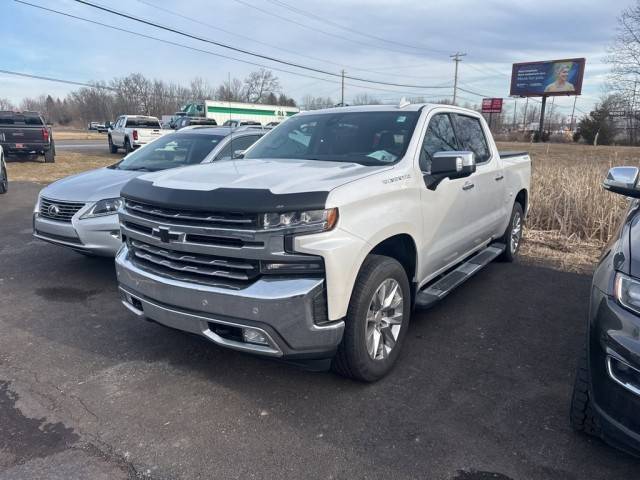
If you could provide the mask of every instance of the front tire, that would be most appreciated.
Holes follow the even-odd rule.
[[[506,247],[505,250],[499,258],[499,260],[506,262],[513,262],[516,258],[521,245],[524,223],[524,215],[522,206],[520,203],[516,202],[513,207],[509,223],[507,228],[503,236],[499,241],[500,243],[504,243]]]
[[[332,364],[333,370],[344,376],[367,382],[373,382],[385,376],[393,367],[399,355],[409,324],[411,309],[410,287],[405,270],[397,260],[385,256],[369,255],[365,260],[356,280],[347,313],[343,338]]]
[[[579,360],[575,380],[571,403],[570,416],[570,422],[572,427],[575,431],[594,436],[600,436],[600,428],[598,418],[593,407],[590,392],[590,379],[587,355],[587,350],[584,348]]]

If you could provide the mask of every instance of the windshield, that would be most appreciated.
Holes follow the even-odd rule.
[[[126,127],[149,128],[160,128],[160,124],[158,120],[153,118],[139,117],[135,118],[127,118]]]
[[[218,135],[194,134],[168,134],[142,148],[131,153],[113,168],[124,170],[155,171],[200,163],[218,144],[225,137]]]
[[[245,158],[307,159],[312,160],[352,162],[372,166],[385,165],[395,163],[405,154],[420,112],[367,111],[369,112],[342,112],[303,115],[290,118],[275,129],[248,151]]]

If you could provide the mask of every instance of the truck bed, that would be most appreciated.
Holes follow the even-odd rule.
[[[509,158],[528,155],[528,152],[524,151],[498,151],[500,158],[504,159]]]

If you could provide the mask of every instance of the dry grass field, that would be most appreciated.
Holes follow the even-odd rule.
[[[640,166],[640,148],[578,145],[574,144],[554,144],[500,143],[499,148],[505,150],[527,150],[532,157],[532,178],[531,207],[527,223],[526,240],[523,244],[524,254],[540,261],[551,262],[567,270],[589,271],[597,259],[601,249],[612,233],[627,203],[624,197],[606,191],[600,186],[609,168],[619,165]]]
[[[640,165],[640,148],[626,147],[595,147],[571,144],[500,143],[499,148],[505,150],[525,150],[530,152],[532,159],[532,177],[531,206],[523,247],[524,260],[540,263],[571,271],[588,271],[592,269],[604,244],[611,234],[627,202],[623,197],[604,191],[601,184],[609,168],[616,165]],[[59,151],[54,164],[47,164],[36,162],[12,162],[7,165],[10,181],[31,181],[47,183],[74,173],[112,164],[121,157],[109,154],[91,155]]]
[[[121,158],[121,156],[115,155],[111,155],[106,152],[103,154],[89,154],[65,151],[56,152],[55,163],[44,163],[40,160],[33,161],[19,160],[11,157],[7,163],[8,174],[10,181],[31,181],[46,184],[73,174],[88,170],[113,164]]]
[[[99,133],[95,131],[79,130],[73,130],[67,129],[63,130],[55,129],[53,131],[53,136],[54,140],[104,140],[106,143],[106,133]]]

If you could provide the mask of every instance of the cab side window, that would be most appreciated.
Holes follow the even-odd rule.
[[[420,153],[419,163],[421,171],[427,173],[431,172],[431,161],[435,152],[460,150],[458,144],[451,120],[449,114],[436,114],[431,119],[426,133],[423,142]]]
[[[455,126],[457,137],[461,145],[461,150],[470,151],[475,154],[476,163],[480,164],[489,160],[491,155],[480,121],[476,118],[459,114],[454,114]]]

